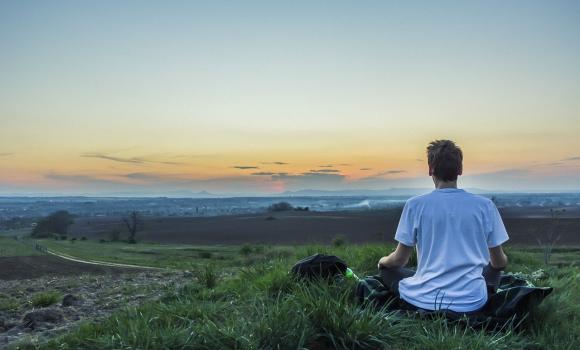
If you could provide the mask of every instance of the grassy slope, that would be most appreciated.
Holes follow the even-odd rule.
[[[227,265],[227,260],[233,256],[237,256],[238,247],[206,246],[176,245],[166,245],[145,243],[131,244],[116,242],[101,243],[92,241],[70,241],[42,240],[41,244],[53,250],[72,256],[92,260],[140,265],[188,270],[195,268],[211,259],[213,264],[220,267]]]
[[[17,241],[14,237],[4,236],[0,236],[0,257],[28,256],[40,255],[41,254],[32,247],[30,242]]]
[[[558,252],[556,258],[575,259],[566,267],[545,267],[541,263],[541,253],[537,251],[510,250],[510,271],[528,273],[544,267],[550,278],[535,282],[539,285],[549,285],[556,288],[555,292],[544,301],[530,329],[522,333],[507,331],[499,333],[486,333],[448,324],[443,320],[427,321],[403,319],[392,314],[382,314],[369,309],[361,311],[354,302],[352,296],[353,285],[332,286],[320,285],[305,287],[292,281],[286,273],[297,259],[318,252],[330,253],[343,257],[359,275],[373,274],[379,257],[391,250],[390,246],[367,245],[339,247],[311,246],[277,248],[262,247],[248,256],[232,255],[223,263],[216,259],[206,260],[217,265],[198,266],[196,276],[187,287],[169,294],[159,302],[147,304],[135,309],[127,309],[100,323],[94,324],[87,323],[76,331],[41,346],[47,349],[69,349],[88,348],[111,349],[128,348],[151,349],[217,349],[226,348],[249,349],[341,348],[470,349],[580,349],[580,270],[577,266],[578,254],[568,251]],[[216,275],[221,275],[216,287],[210,288]],[[225,267],[245,265],[241,270]]]

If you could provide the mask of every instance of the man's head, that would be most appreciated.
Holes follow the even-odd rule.
[[[434,177],[441,181],[447,182],[456,181],[458,176],[462,174],[462,165],[463,155],[461,150],[453,141],[447,140],[435,140],[430,143],[427,148],[427,154],[429,169],[429,175]]]

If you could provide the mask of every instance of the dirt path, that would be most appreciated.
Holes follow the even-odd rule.
[[[49,254],[63,259],[79,263],[110,267],[133,268],[145,269],[156,270],[168,270],[165,268],[153,267],[149,266],[137,265],[117,263],[93,260],[83,259],[55,251],[47,248],[46,251]]]

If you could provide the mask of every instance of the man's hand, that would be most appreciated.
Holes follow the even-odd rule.
[[[378,269],[385,268],[387,267],[389,257],[387,256],[385,256],[381,258],[378,263]]]
[[[402,267],[406,265],[413,251],[413,247],[407,246],[399,243],[395,251],[387,256],[381,258],[378,263],[378,269],[387,268]]]

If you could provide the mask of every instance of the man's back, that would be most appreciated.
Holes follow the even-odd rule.
[[[427,194],[415,197],[407,201],[395,237],[396,241],[408,246],[417,245],[418,265],[416,274],[412,277],[401,280],[399,287],[401,298],[414,305],[426,309],[448,309],[459,312],[467,312],[476,310],[483,306],[487,300],[486,284],[481,271],[490,262],[489,248],[498,246],[508,239],[507,233],[496,207],[489,199],[469,193],[457,188],[441,188]]]

